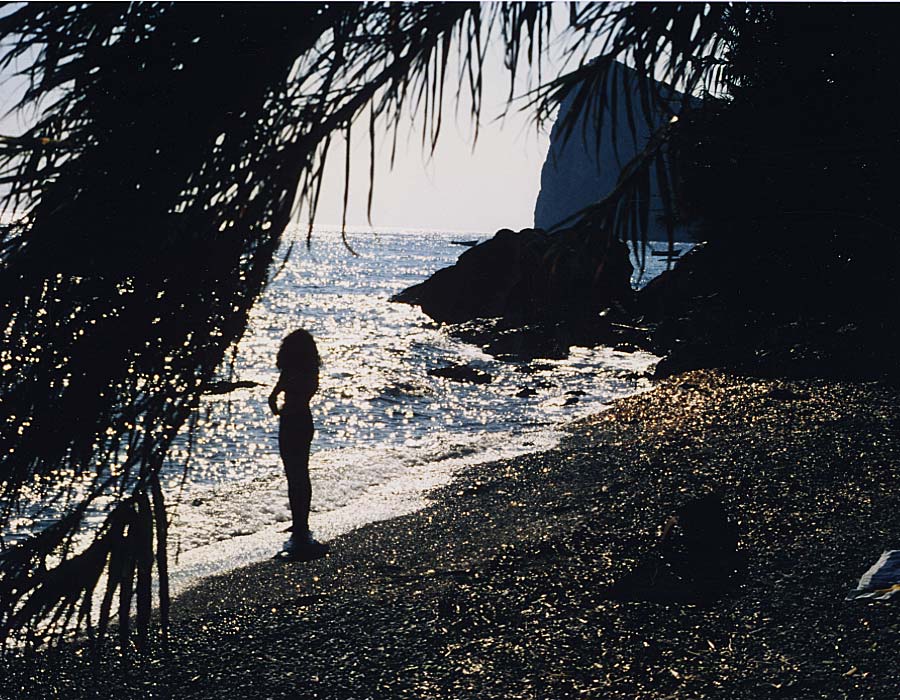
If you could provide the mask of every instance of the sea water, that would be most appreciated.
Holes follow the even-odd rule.
[[[272,555],[284,540],[290,514],[277,444],[277,419],[270,413],[266,400],[278,376],[274,361],[281,338],[300,326],[315,335],[321,357],[320,388],[311,405],[316,431],[310,461],[313,494],[311,526],[318,538],[326,541],[363,524],[408,513],[424,506],[429,490],[449,482],[455,472],[466,466],[548,449],[557,443],[567,422],[603,410],[612,400],[648,388],[645,372],[658,359],[650,354],[574,347],[566,360],[520,363],[499,361],[456,339],[415,307],[389,302],[390,296],[453,263],[464,250],[454,240],[484,240],[490,235],[441,231],[361,232],[349,235],[350,252],[336,231],[316,231],[310,247],[299,240],[257,304],[235,358],[231,380],[257,384],[204,399],[185,481],[182,452],[175,450],[166,480],[173,507],[173,580],[176,589],[202,576]],[[489,384],[471,384],[430,376],[428,370],[464,362],[493,376]],[[644,281],[665,268],[665,259],[647,257]],[[517,397],[521,389],[535,389],[534,396]]]
[[[192,431],[183,430],[161,475],[171,521],[169,551],[172,587],[176,592],[202,577],[274,555],[282,544],[290,517],[286,486],[277,446],[278,419],[269,412],[267,398],[278,377],[274,361],[282,337],[301,326],[315,335],[321,358],[320,387],[311,405],[316,430],[309,463],[313,487],[311,526],[319,539],[327,541],[364,524],[421,509],[433,488],[447,484],[462,467],[553,448],[568,422],[604,409],[610,401],[650,387],[644,372],[658,359],[649,354],[574,347],[566,360],[541,360],[529,363],[499,361],[454,338],[415,307],[389,302],[392,295],[453,263],[465,249],[452,241],[488,239],[489,234],[429,231],[361,231],[348,234],[349,249],[336,231],[316,231],[308,248],[299,230],[289,230],[268,286],[252,311],[247,331],[222,372],[222,379],[246,385],[229,392],[204,396]],[[453,364],[468,364],[492,376],[490,384],[471,384],[430,376],[427,371]],[[9,543],[39,528],[49,515],[30,519],[27,514],[4,535]],[[666,267],[665,259],[648,257],[642,280],[649,279]]]

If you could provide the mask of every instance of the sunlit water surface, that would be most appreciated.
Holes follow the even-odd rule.
[[[460,467],[550,448],[559,440],[563,424],[602,409],[611,400],[648,388],[643,373],[657,358],[644,353],[623,353],[604,348],[574,348],[566,361],[539,361],[537,371],[525,374],[522,363],[498,362],[475,347],[459,343],[414,307],[388,302],[389,296],[454,262],[463,249],[451,240],[486,239],[486,235],[434,232],[368,233],[349,236],[356,257],[343,246],[338,233],[323,231],[314,236],[311,250],[299,243],[255,307],[247,333],[237,349],[231,379],[258,385],[204,398],[187,471],[184,467],[187,443],[183,435],[163,476],[172,513],[173,584],[176,590],[202,576],[272,555],[280,547],[290,515],[277,445],[277,420],[268,410],[267,397],[276,380],[275,357],[281,338],[294,328],[305,327],[315,335],[322,360],[319,392],[311,405],[316,429],[310,464],[313,486],[312,526],[318,538],[328,540],[365,523],[400,515],[422,507],[427,491],[448,482]],[[492,375],[492,383],[475,385],[428,376],[428,369],[466,362]],[[666,267],[661,258],[648,258],[644,280]],[[525,387],[537,390],[534,396],[520,398],[515,395]]]

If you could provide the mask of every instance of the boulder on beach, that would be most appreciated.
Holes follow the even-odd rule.
[[[683,503],[665,524],[658,548],[650,552],[627,574],[611,586],[605,593],[610,599],[650,601],[672,603],[709,604],[729,593],[737,582],[737,575],[745,563],[745,555],[738,550],[738,528],[727,512],[719,493],[709,493]]]

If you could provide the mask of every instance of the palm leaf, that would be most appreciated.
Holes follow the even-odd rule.
[[[433,149],[441,132],[447,74],[456,45],[460,66],[455,95],[467,95],[476,131],[482,108],[482,68],[490,41],[503,40],[512,86],[522,57],[537,74],[552,27],[550,4],[425,3],[205,5],[182,3],[9,5],[0,21],[1,67],[23,64],[28,87],[19,109],[34,109],[38,118],[20,138],[0,140],[0,182],[10,187],[5,208],[20,218],[0,232],[0,365],[0,455],[0,529],[5,529],[17,508],[56,505],[59,520],[0,556],[0,642],[38,628],[53,614],[63,624],[77,608],[79,622],[93,619],[86,594],[98,587],[97,566],[107,577],[96,629],[105,633],[118,595],[119,629],[125,643],[135,597],[139,635],[147,635],[149,577],[155,559],[163,618],[167,609],[164,500],[159,479],[170,445],[197,408],[201,393],[243,333],[251,307],[263,289],[283,231],[298,208],[306,208],[312,222],[322,187],[323,166],[335,133],[349,136],[360,119],[367,120],[370,143],[377,131],[397,131],[409,109],[424,118],[423,146]],[[579,113],[591,109],[600,128],[615,60],[623,60],[645,76],[661,70],[686,92],[719,79],[712,67],[726,10],[717,5],[587,5],[569,8],[576,69],[537,89],[531,97],[540,121],[570,94],[575,102],[569,134]],[[648,168],[661,151],[664,132],[624,172],[614,196],[582,214],[601,219],[599,243],[611,230],[635,241],[645,236]],[[629,105],[629,129],[665,104],[665,98],[645,80],[639,81],[639,105]],[[90,509],[100,510],[105,522],[81,552],[72,544]],[[45,504],[24,503],[25,488],[40,482]],[[586,60],[600,37],[605,47],[598,61]],[[58,417],[76,415],[79,424],[62,429]]]

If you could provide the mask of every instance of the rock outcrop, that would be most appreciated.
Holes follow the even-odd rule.
[[[615,70],[611,86],[619,95],[607,103],[615,106],[616,144],[610,139],[613,119],[607,114],[601,134],[580,119],[567,142],[563,137],[562,122],[573,100],[564,102],[551,136],[551,146],[542,171],[542,187],[534,213],[538,228],[519,231],[499,230],[494,237],[464,252],[453,266],[435,272],[432,277],[395,295],[391,300],[416,305],[435,321],[456,325],[453,333],[497,356],[558,358],[566,355],[571,345],[608,344],[627,351],[647,346],[647,336],[633,324],[615,324],[614,314],[601,317],[599,312],[612,307],[630,307],[635,296],[631,286],[632,267],[626,245],[618,241],[608,242],[606,232],[591,230],[591,223],[583,222],[549,233],[545,230],[611,191],[621,170],[646,143],[652,129],[642,120],[636,120],[634,134],[629,126],[624,103],[638,103],[636,74],[622,65]],[[647,235],[650,240],[664,240],[668,234],[652,206]],[[660,200],[654,177],[651,183],[651,202]],[[676,239],[690,240],[686,231],[679,231]],[[670,90],[673,100],[682,97]],[[633,92],[627,100],[624,90]]]
[[[551,234],[539,229],[526,229],[517,233],[506,229],[497,232],[494,237],[464,252],[453,266],[439,270],[423,283],[412,286],[392,297],[392,301],[417,305],[434,320],[454,325],[453,334],[466,341],[477,344],[494,356],[523,359],[565,357],[571,345],[617,344],[621,342],[640,343],[641,339],[614,327],[612,315],[601,317],[600,312],[610,307],[630,306],[634,294],[630,282],[632,267],[625,244],[616,241],[608,243],[582,226]]]
[[[572,106],[574,93],[562,103],[551,133],[549,150],[541,171],[541,188],[536,202],[534,216],[535,226],[549,230],[582,208],[603,198],[614,188],[621,169],[646,145],[651,133],[651,128],[642,117],[635,120],[635,132],[632,136],[626,112],[626,103],[640,104],[637,87],[637,73],[618,63],[611,84],[610,93],[615,89],[616,95],[609,94],[603,117],[603,131],[598,133],[593,123],[594,117],[589,114],[579,118],[567,140],[564,136],[563,123]],[[662,207],[655,175],[651,175],[650,193],[651,199],[651,214],[648,221],[648,240],[667,240],[667,229],[660,219]],[[676,228],[675,239],[681,241],[693,241],[688,229]],[[673,102],[681,99],[681,94],[662,86],[671,94]],[[659,119],[660,124],[669,117],[661,115]],[[632,94],[626,99],[626,89]]]
[[[459,365],[455,364],[439,368],[431,369],[426,373],[430,376],[445,378],[453,381],[477,384],[486,384],[491,383],[493,379],[492,375],[470,365]]]
[[[494,237],[464,252],[453,266],[439,270],[423,283],[415,285],[394,296],[392,301],[419,305],[428,316],[439,322],[460,323],[482,318],[502,318],[514,323],[555,322],[585,318],[617,302],[628,302],[633,294],[630,284],[632,268],[625,245],[618,242],[600,244],[583,229],[572,228],[551,235],[540,229],[526,229],[517,233],[507,229],[499,230]]]

